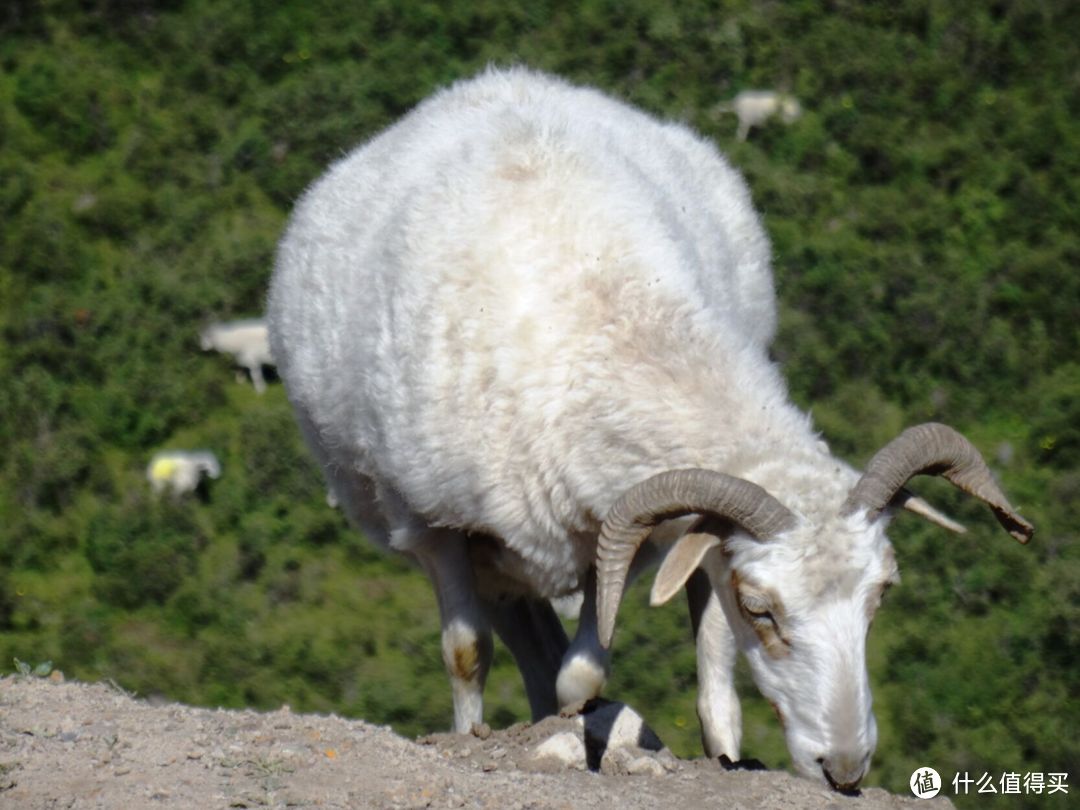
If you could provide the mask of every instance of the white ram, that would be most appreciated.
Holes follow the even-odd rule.
[[[263,366],[274,366],[274,359],[270,349],[265,322],[260,319],[248,319],[229,322],[210,324],[200,332],[200,344],[203,351],[215,350],[232,356],[235,364],[248,370],[255,390],[261,394],[266,389]]]
[[[741,730],[731,667],[738,649],[748,656],[756,683],[783,717],[789,747],[798,770],[841,787],[854,787],[865,773],[876,736],[864,659],[864,638],[879,597],[897,570],[884,530],[913,473],[939,472],[990,504],[1015,535],[1026,540],[1031,528],[1011,510],[970,444],[944,426],[919,426],[887,446],[862,476],[829,453],[805,414],[790,403],[781,374],[766,353],[776,322],[768,243],[743,181],[714,148],[680,125],[663,123],[601,94],[522,69],[492,70],[442,91],[334,166],[299,201],[280,245],[267,308],[273,351],[304,434],[348,516],[376,542],[414,558],[430,576],[438,597],[457,731],[480,721],[493,627],[517,658],[535,716],[598,693],[606,677],[608,645],[627,570],[665,556],[653,594],[660,602],[686,584],[698,644],[700,717],[707,753],[738,760]],[[578,635],[570,645],[547,600],[584,590]],[[915,498],[908,503],[932,519],[941,517]]]

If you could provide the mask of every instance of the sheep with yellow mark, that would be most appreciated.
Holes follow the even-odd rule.
[[[214,453],[208,450],[162,450],[153,456],[146,468],[146,477],[156,495],[160,495],[168,489],[175,498],[196,491],[204,475],[214,480],[221,475],[221,465]]]

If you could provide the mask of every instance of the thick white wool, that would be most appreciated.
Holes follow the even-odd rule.
[[[305,429],[349,513],[381,512],[364,526],[386,527],[382,540],[404,549],[419,524],[461,527],[497,535],[518,555],[516,574],[549,597],[573,588],[594,557],[595,532],[610,503],[628,486],[664,469],[705,466],[759,482],[795,511],[836,508],[855,476],[829,457],[803,414],[789,404],[783,380],[765,353],[777,323],[768,243],[742,178],[711,145],[678,124],[664,123],[598,93],[523,69],[491,70],[434,95],[395,125],[337,163],[301,199],[281,243],[268,306],[273,355]]]

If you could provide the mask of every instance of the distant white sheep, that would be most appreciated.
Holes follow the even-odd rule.
[[[718,106],[718,112],[734,112],[739,120],[737,138],[741,141],[745,141],[752,126],[760,127],[772,117],[778,115],[784,123],[790,124],[801,116],[802,110],[800,103],[790,94],[768,90],[744,90],[737,94],[732,101]]]
[[[153,456],[146,469],[146,476],[155,494],[159,495],[167,489],[171,490],[173,497],[179,497],[196,490],[203,475],[215,480],[221,473],[221,465],[214,453],[207,450],[165,450],[157,453]]]
[[[206,327],[200,334],[201,347],[204,351],[215,350],[219,352],[232,355],[235,363],[248,370],[255,390],[260,394],[264,392],[266,387],[262,367],[275,365],[267,337],[267,327],[262,319],[250,319],[222,323],[214,323]]]

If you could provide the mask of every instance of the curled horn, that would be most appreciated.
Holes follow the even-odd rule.
[[[943,424],[925,423],[907,429],[877,452],[867,466],[863,475],[850,492],[843,510],[847,515],[861,509],[867,510],[870,520],[874,519],[894,501],[910,478],[920,474],[941,475],[961,490],[977,498],[990,506],[999,522],[1019,542],[1028,543],[1034,531],[1033,526],[1015,511],[993,479],[991,472],[974,446],[958,432]]]
[[[614,622],[631,562],[640,546],[657,523],[689,514],[710,515],[736,523],[758,539],[767,540],[794,526],[795,516],[763,488],[743,479],[704,469],[685,469],[662,472],[642,481],[622,494],[611,507],[600,530],[598,545],[598,619],[600,643],[606,648],[610,645],[614,629]]]

